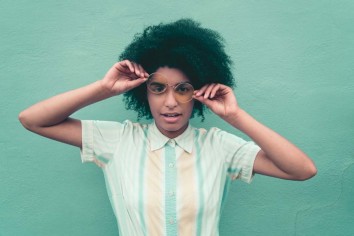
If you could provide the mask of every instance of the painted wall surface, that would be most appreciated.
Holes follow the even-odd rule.
[[[62,92],[82,86],[100,79],[115,61],[122,50],[131,40],[134,34],[141,31],[147,25],[176,20],[183,17],[190,17],[220,32],[226,40],[226,48],[235,63],[234,72],[238,85],[235,91],[241,106],[260,121],[286,137],[304,150],[316,163],[319,175],[306,182],[286,181],[258,175],[250,186],[238,181],[232,187],[222,218],[220,227],[221,235],[270,235],[274,236],[295,235],[354,235],[354,105],[354,1],[315,0],[283,1],[278,0],[196,1],[155,1],[82,1],[64,0],[58,1],[0,0],[0,74],[1,78],[0,187],[0,236],[37,235],[118,235],[116,223],[106,192],[102,171],[93,164],[81,164],[78,149],[37,136],[25,130],[17,120],[18,113],[33,103]],[[134,112],[125,110],[120,96],[83,109],[73,115],[77,118],[86,119],[116,120],[137,119]],[[206,128],[216,126],[247,138],[211,113],[203,124],[199,119],[192,120],[193,125]]]

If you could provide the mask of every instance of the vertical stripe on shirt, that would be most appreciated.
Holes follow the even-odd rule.
[[[147,235],[155,236],[164,235],[165,227],[163,223],[164,221],[164,192],[163,179],[164,181],[164,170],[163,172],[164,165],[162,149],[154,151],[150,151],[147,158],[146,169],[146,179],[145,184],[150,187],[146,189],[146,202],[145,211],[147,230]]]
[[[202,235],[202,226],[204,207],[204,193],[202,173],[201,160],[201,152],[198,138],[198,130],[195,130],[195,138],[196,156],[196,163],[197,181],[197,185],[199,188],[198,192],[199,194],[198,204],[199,204],[197,216],[196,229],[196,235],[198,236]]]
[[[178,171],[177,189],[178,191],[176,196],[178,200],[177,204],[178,208],[177,210],[178,214],[178,231],[179,235],[196,235],[196,218],[198,206],[198,198],[197,200],[198,193],[198,189],[196,181],[193,181],[196,179],[196,175],[195,160],[194,153],[189,153],[184,150],[178,159],[177,169]]]
[[[174,140],[170,140],[160,132],[154,123],[150,125],[135,124],[129,121],[123,123],[111,122],[97,122],[94,128],[91,121],[82,121],[83,133],[83,141],[82,160],[94,162],[104,169],[107,191],[117,218],[120,236],[189,235],[212,235],[218,236],[218,225],[220,218],[220,207],[224,205],[230,183],[235,177],[248,182],[252,171],[252,166],[259,148],[252,143],[248,143],[236,136],[214,128],[207,130],[188,127],[182,135]]]
[[[166,231],[166,235],[171,236],[177,236],[177,222],[176,203],[176,199],[175,195],[176,191],[176,183],[177,179],[176,162],[175,148],[170,146],[171,144],[167,143],[165,146],[165,203],[165,213]]]
[[[147,145],[147,128],[145,128],[144,131],[144,136],[143,143],[141,151],[139,167],[139,189],[138,187],[139,195],[139,201],[138,199],[139,209],[140,222],[142,229],[141,229],[146,235],[146,230],[145,217],[144,212],[145,214],[144,203],[144,193],[146,185],[144,183],[145,166],[146,162],[146,150],[148,150]]]

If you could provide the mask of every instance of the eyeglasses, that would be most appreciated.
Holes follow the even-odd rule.
[[[168,87],[170,87],[173,89],[174,93],[173,93],[176,100],[181,103],[186,103],[192,100],[193,98],[194,89],[192,85],[188,82],[182,82],[174,85],[170,85],[167,83],[168,79],[163,75],[159,73],[153,73],[148,77],[147,84],[147,88],[151,93],[156,94],[158,95],[163,94],[166,92]]]

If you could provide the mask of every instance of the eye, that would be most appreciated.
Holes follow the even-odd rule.
[[[149,84],[148,87],[151,92],[159,94],[159,93],[163,93],[166,89],[166,85],[159,83],[153,82]]]
[[[193,92],[193,88],[191,84],[187,83],[183,83],[178,85],[177,86],[175,89],[176,92],[180,94],[188,94],[192,92]]]

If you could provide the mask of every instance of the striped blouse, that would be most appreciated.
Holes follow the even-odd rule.
[[[113,210],[117,219],[119,235],[123,236],[198,235],[219,235],[219,223],[221,210],[231,180],[240,179],[249,183],[252,179],[253,163],[260,148],[252,142],[247,142],[236,136],[216,128],[211,128],[210,130],[198,129],[189,126],[184,133],[174,139],[170,139],[159,132],[155,124],[142,124],[126,121],[122,123],[103,121],[82,121],[82,130],[83,144],[81,155],[83,162],[95,162],[103,171],[106,183],[106,187]]]

